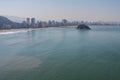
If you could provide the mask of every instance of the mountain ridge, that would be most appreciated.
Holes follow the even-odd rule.
[[[0,29],[5,29],[18,28],[21,26],[20,23],[19,23],[12,21],[6,17],[2,16],[0,16]]]

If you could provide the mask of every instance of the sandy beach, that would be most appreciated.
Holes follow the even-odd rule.
[[[10,34],[14,33],[23,32],[34,30],[39,30],[46,29],[50,29],[55,28],[53,29],[58,28],[77,28],[74,26],[75,27],[71,26],[62,26],[58,27],[51,27],[39,28],[26,28],[14,29],[4,29],[0,30],[0,34]]]
[[[8,29],[0,30],[0,34],[10,34],[14,33],[23,32],[34,30],[37,30],[41,28],[22,28],[20,29]]]

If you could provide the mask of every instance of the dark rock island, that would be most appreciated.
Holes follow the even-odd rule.
[[[79,24],[81,25],[78,25],[77,29],[85,30],[89,30],[92,29],[88,26],[84,24]]]

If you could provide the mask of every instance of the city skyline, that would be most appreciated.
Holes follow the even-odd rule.
[[[35,17],[36,19],[43,20],[51,20],[51,19],[60,21],[62,19],[67,19],[71,21],[75,20],[79,21],[83,20],[88,21],[115,21],[120,22],[120,11],[119,9],[120,5],[120,1],[118,0],[85,0],[11,0],[13,1],[7,0],[0,0],[0,15],[5,15],[16,16],[24,18],[29,17]]]

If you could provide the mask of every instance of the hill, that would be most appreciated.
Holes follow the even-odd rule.
[[[0,29],[5,29],[18,28],[20,27],[20,24],[12,21],[7,18],[3,16],[0,16]]]

